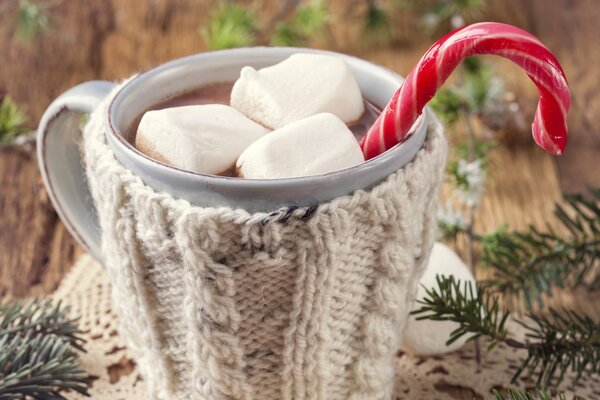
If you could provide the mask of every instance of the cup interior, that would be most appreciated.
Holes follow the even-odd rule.
[[[156,190],[166,191],[200,206],[232,206],[254,211],[259,210],[269,210],[287,205],[305,205],[326,201],[343,194],[370,187],[412,159],[422,144],[426,129],[426,112],[421,116],[413,128],[414,133],[410,138],[379,156],[353,167],[321,175],[286,179],[243,179],[195,173],[178,169],[147,157],[127,141],[124,134],[139,115],[151,107],[163,101],[212,83],[236,81],[242,67],[248,65],[259,68],[275,64],[295,53],[302,52],[329,54],[344,58],[353,72],[364,98],[379,107],[385,106],[404,79],[391,70],[351,56],[321,50],[294,48],[255,47],[203,53],[173,61],[138,75],[125,84],[112,100],[107,117],[107,139],[118,160]]]

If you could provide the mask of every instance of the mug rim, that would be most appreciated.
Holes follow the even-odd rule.
[[[257,187],[265,184],[269,186],[276,185],[311,183],[328,180],[381,163],[385,159],[392,157],[399,153],[413,141],[418,140],[417,132],[424,130],[427,125],[428,113],[424,112],[417,118],[405,140],[399,143],[377,156],[353,166],[321,174],[297,177],[268,179],[264,178],[244,178],[216,175],[196,172],[179,168],[162,162],[146,155],[129,142],[117,127],[115,122],[118,103],[134,92],[140,79],[147,79],[168,69],[174,68],[192,61],[196,61],[200,58],[208,58],[218,54],[224,55],[234,53],[276,52],[283,51],[291,54],[304,52],[322,54],[351,59],[356,63],[365,65],[371,68],[376,68],[401,85],[405,78],[389,68],[374,63],[354,56],[327,50],[296,47],[272,46],[255,46],[202,52],[197,54],[178,58],[148,69],[138,74],[122,86],[112,98],[109,104],[105,119],[105,130],[126,153],[145,164],[169,173],[175,173],[194,180],[202,180],[207,183],[223,186],[234,185],[240,187]]]

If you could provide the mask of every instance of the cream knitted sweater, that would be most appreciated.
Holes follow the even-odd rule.
[[[394,359],[403,327],[434,238],[435,214],[447,149],[441,126],[435,119],[431,122],[426,143],[412,162],[369,191],[360,191],[314,207],[281,209],[270,213],[249,213],[228,208],[200,208],[164,193],[156,193],[116,160],[105,140],[103,126],[106,102],[95,111],[85,129],[83,147],[87,175],[100,220],[107,271],[112,282],[114,307],[120,316],[120,332],[136,356],[152,399],[319,399],[390,399],[394,380]]]

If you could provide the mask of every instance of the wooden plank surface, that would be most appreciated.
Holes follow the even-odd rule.
[[[206,20],[208,1],[186,0],[168,1],[91,0],[83,2],[58,1],[52,10],[54,25],[52,34],[30,44],[14,40],[14,21],[9,13],[0,11],[0,48],[4,52],[0,76],[0,91],[6,91],[20,103],[26,105],[34,126],[45,108],[53,98],[76,83],[92,79],[118,80],[171,59],[205,50],[197,28]],[[600,186],[600,139],[598,132],[600,125],[600,76],[596,68],[600,64],[599,31],[600,8],[597,0],[488,0],[489,6],[481,18],[509,22],[520,26],[539,36],[558,55],[572,86],[573,100],[569,120],[571,138],[566,154],[557,160],[531,145],[530,140],[514,148],[501,148],[494,157],[495,168],[478,217],[477,230],[490,231],[505,222],[519,228],[529,223],[542,224],[551,218],[552,204],[565,191],[583,190],[587,185]],[[0,156],[0,297],[38,295],[52,291],[81,251],[57,218],[42,187],[35,159],[16,151],[3,150]],[[393,46],[382,48],[367,46],[351,39],[361,26],[338,16],[331,33],[331,48],[371,60],[405,74],[432,41],[420,33],[417,22],[401,14],[396,21],[400,36]],[[535,102],[535,89],[520,71],[507,63],[501,67],[509,86],[524,99]],[[562,304],[598,314],[594,306],[600,299],[595,295],[564,293],[556,299]],[[275,9],[275,2],[265,2],[266,14]],[[332,4],[333,10],[342,8],[339,1]],[[456,398],[470,398],[459,390]]]
[[[76,83],[91,79],[119,79],[173,58],[204,50],[198,28],[206,18],[206,8],[196,1],[180,0],[175,2],[96,0],[83,2],[59,2],[52,9],[54,25],[52,33],[29,44],[14,39],[14,22],[10,13],[0,14],[0,47],[5,53],[0,75],[0,89],[7,92],[27,108],[34,126],[44,109],[54,97]],[[559,57],[573,86],[573,104],[569,118],[571,137],[568,150],[561,159],[550,159],[539,151],[521,149],[504,153],[504,163],[513,163],[520,151],[527,151],[522,167],[511,179],[511,186],[497,192],[489,191],[486,202],[505,205],[506,215],[484,207],[483,213],[497,216],[488,222],[491,227],[498,222],[528,222],[527,218],[511,218],[512,214],[526,205],[540,205],[546,211],[553,197],[534,193],[527,203],[518,201],[513,189],[520,188],[525,192],[550,176],[549,165],[558,173],[558,183],[563,191],[583,190],[587,185],[600,185],[600,173],[597,164],[600,148],[596,126],[600,126],[600,95],[596,94],[600,79],[593,66],[600,64],[600,53],[598,49],[600,10],[595,0],[514,0],[498,1],[490,0],[488,9],[481,18],[510,22],[521,26],[540,36]],[[3,225],[0,235],[0,295],[20,296],[52,290],[80,250],[67,234],[49,205],[41,187],[35,161],[10,151],[3,151],[0,155],[0,218]],[[432,40],[420,34],[415,21],[407,17],[398,17],[400,37],[394,46],[387,48],[373,48],[349,39],[361,26],[337,18],[331,37],[334,48],[374,61],[406,74]],[[535,89],[517,69],[507,64],[505,76],[513,89],[534,101]],[[555,180],[544,185],[556,196]],[[546,169],[537,174],[541,161]],[[342,8],[341,4],[332,4],[333,10]]]

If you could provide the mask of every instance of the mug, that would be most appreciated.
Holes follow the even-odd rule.
[[[112,100],[105,118],[105,133],[107,141],[119,162],[138,176],[149,186],[157,191],[165,192],[198,206],[240,208],[250,212],[269,212],[285,206],[304,206],[322,203],[361,189],[369,189],[412,160],[424,141],[427,132],[428,116],[426,111],[418,120],[409,139],[377,157],[350,168],[316,176],[284,179],[243,179],[203,174],[177,169],[146,156],[125,139],[123,134],[136,118],[150,107],[164,100],[212,83],[237,80],[242,66],[260,68],[278,63],[295,53],[310,53],[332,55],[344,59],[352,71],[364,98],[382,109],[402,83],[403,78],[391,70],[351,56],[322,50],[295,48],[254,47],[207,52],[172,61],[135,76],[119,90]],[[43,115],[38,129],[37,144],[38,160],[44,183],[54,207],[69,231],[81,245],[99,261],[103,260],[100,243],[101,234],[93,202],[86,181],[79,150],[80,128],[82,114],[91,113],[96,107],[115,87],[114,83],[103,81],[89,81],[67,91],[54,100]]]
[[[347,61],[365,98],[381,108],[401,85],[402,78],[393,72],[357,58],[318,50],[282,48],[248,48],[205,53],[173,61],[137,76],[117,86],[106,82],[92,82],[76,87],[56,100],[45,114],[39,127],[38,152],[43,176],[55,206],[72,233],[104,264],[112,286],[113,308],[119,317],[119,334],[136,359],[151,399],[205,398],[210,399],[392,399],[395,357],[421,274],[427,263],[436,227],[437,194],[441,185],[447,148],[441,124],[432,115],[423,115],[409,139],[379,156],[354,167],[322,175],[288,179],[260,180],[229,178],[182,171],[144,156],[126,141],[123,133],[143,111],[165,99],[210,83],[235,80],[245,64],[258,68],[277,63],[297,52],[333,54]],[[79,133],[82,113],[92,111],[82,137]]]

